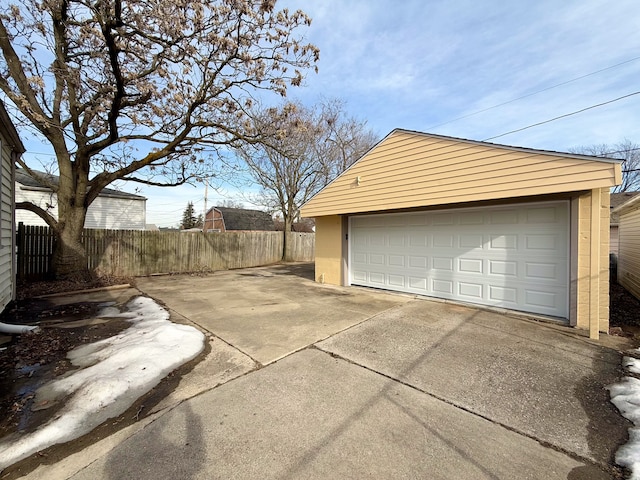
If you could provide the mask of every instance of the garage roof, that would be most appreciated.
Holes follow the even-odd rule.
[[[621,160],[495,144],[399,129],[395,129],[302,207],[302,216],[307,217],[389,210],[567,192],[614,186],[621,181]]]

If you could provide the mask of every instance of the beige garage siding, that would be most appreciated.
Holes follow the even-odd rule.
[[[577,274],[575,279],[576,291],[576,301],[577,307],[575,325],[580,328],[589,328],[591,304],[591,276],[592,272],[591,259],[591,193],[580,196],[578,200],[579,205],[578,230]],[[609,218],[610,214],[609,201],[609,188],[600,190],[601,204],[600,208],[599,249],[598,301],[599,309],[597,316],[599,320],[599,330],[606,333],[609,328]]]
[[[387,210],[519,197],[582,190],[615,185],[621,174],[620,165],[606,160],[600,161],[587,157],[573,156],[479,143],[400,130],[396,130],[386,138],[304,206],[301,213],[306,217]]]
[[[618,160],[506,146],[402,130],[395,130],[301,208],[302,217],[316,217],[316,280],[343,286],[351,268],[347,261],[349,248],[345,244],[345,222],[351,215],[411,212],[549,201],[569,200],[571,205],[570,226],[570,246],[569,320],[572,325],[589,330],[592,339],[609,328],[609,189],[621,182],[621,166]],[[633,273],[622,266],[622,274],[635,281],[640,295],[640,261]],[[628,241],[640,246],[640,240],[631,238],[640,234],[640,221],[635,234],[627,233]],[[640,248],[630,254],[640,260]],[[621,251],[623,233],[621,228]]]

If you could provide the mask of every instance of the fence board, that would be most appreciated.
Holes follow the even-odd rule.
[[[273,264],[282,260],[283,232],[238,232],[212,233],[172,231],[166,232],[122,230],[87,230],[83,232],[82,240],[87,256],[88,268],[100,275],[127,276],[139,276],[160,273],[181,273],[223,270]],[[20,280],[36,280],[46,278],[50,272],[50,263],[56,239],[48,227],[30,226],[20,224],[18,230],[17,274]],[[287,258],[297,261],[313,261],[315,233],[288,233]]]

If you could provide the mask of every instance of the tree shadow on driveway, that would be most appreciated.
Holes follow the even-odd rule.
[[[117,448],[113,450],[105,467],[105,478],[116,480],[131,478],[131,470],[138,472],[144,471],[144,465],[153,463],[154,467],[148,471],[162,472],[162,476],[154,476],[155,480],[193,479],[197,477],[204,467],[206,462],[206,445],[203,434],[203,427],[201,418],[194,413],[188,401],[178,410],[174,410],[174,414],[181,414],[184,418],[183,426],[178,431],[166,432],[161,431],[152,436],[138,435],[126,440],[129,445],[125,448]],[[149,438],[153,439],[152,445],[147,445]],[[156,430],[160,424],[156,423]]]
[[[624,374],[621,364],[621,353],[611,350],[603,353],[603,358],[594,358],[592,365],[593,375],[584,378],[576,385],[573,394],[581,403],[583,408],[589,419],[586,436],[588,446],[594,457],[611,466],[611,473],[616,478],[624,478],[623,469],[615,465],[615,452],[628,440],[628,428],[632,426],[631,422],[623,418],[611,402],[607,386],[619,380]],[[590,471],[588,466],[577,468],[568,476],[568,480],[609,478],[608,476],[599,477],[594,475],[597,470]]]

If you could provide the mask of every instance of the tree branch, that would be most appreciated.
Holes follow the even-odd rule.
[[[52,230],[57,231],[58,227],[58,223],[56,219],[48,212],[42,208],[30,202],[19,202],[15,204],[15,209],[21,209],[30,211],[36,214],[46,222]]]

